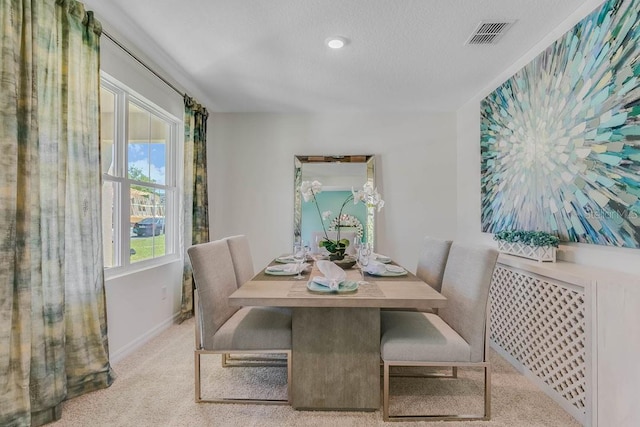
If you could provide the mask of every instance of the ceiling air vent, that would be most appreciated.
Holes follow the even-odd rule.
[[[465,43],[466,44],[474,45],[485,44],[495,44],[506,32],[513,24],[516,21],[481,21],[473,33]]]

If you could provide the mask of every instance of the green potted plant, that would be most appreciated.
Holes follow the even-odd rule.
[[[559,245],[559,238],[547,232],[541,231],[507,230],[503,230],[494,234],[494,238],[498,243],[498,248],[500,252],[536,260],[539,262],[548,261],[555,262],[556,258],[556,249]]]

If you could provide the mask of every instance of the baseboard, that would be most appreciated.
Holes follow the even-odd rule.
[[[141,347],[153,338],[167,329],[175,323],[180,315],[180,311],[175,314],[133,341],[112,354],[110,354],[110,362],[112,365],[120,361]]]

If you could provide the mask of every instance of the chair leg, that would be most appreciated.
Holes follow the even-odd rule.
[[[291,351],[284,352],[284,351],[278,353],[286,354],[287,378],[287,399],[233,398],[222,398],[210,399],[202,398],[201,394],[201,354],[221,354],[223,361],[230,353],[217,353],[217,352],[201,350],[201,351],[196,350],[195,353],[194,365],[195,373],[195,399],[196,403],[222,403],[251,404],[274,405],[286,405],[291,403]]]
[[[383,369],[383,420],[388,422],[390,418],[389,411],[389,373],[390,367],[388,362],[384,362]]]
[[[233,355],[229,353],[223,353],[221,356],[221,361],[222,367],[284,367],[288,365],[286,359],[280,359],[273,357],[257,357],[243,358],[233,357]]]
[[[489,420],[491,416],[491,365],[487,364],[484,371],[485,384],[484,391],[484,409],[485,413],[484,420]]]
[[[490,420],[491,414],[491,365],[487,362],[482,364],[484,380],[483,395],[483,400],[484,406],[483,411],[484,415],[455,415],[451,414],[443,415],[390,415],[390,369],[393,363],[384,361],[383,366],[383,421],[457,421],[466,420]],[[457,378],[458,365],[452,368],[452,374]],[[474,366],[474,364],[465,364],[466,367]],[[434,366],[432,365],[424,365],[418,364],[417,366]],[[407,366],[404,363],[400,366]]]
[[[195,403],[201,402],[201,390],[200,359],[200,354],[197,350],[194,353],[194,365],[195,373],[194,371],[195,391]]]

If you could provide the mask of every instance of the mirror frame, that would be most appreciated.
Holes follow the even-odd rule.
[[[294,242],[298,241],[301,237],[302,209],[302,197],[299,190],[302,180],[302,168],[305,163],[325,164],[340,163],[366,163],[366,181],[375,188],[375,155],[294,155],[294,162]],[[372,244],[375,248],[375,207],[367,207],[366,223],[364,225],[366,240]]]

